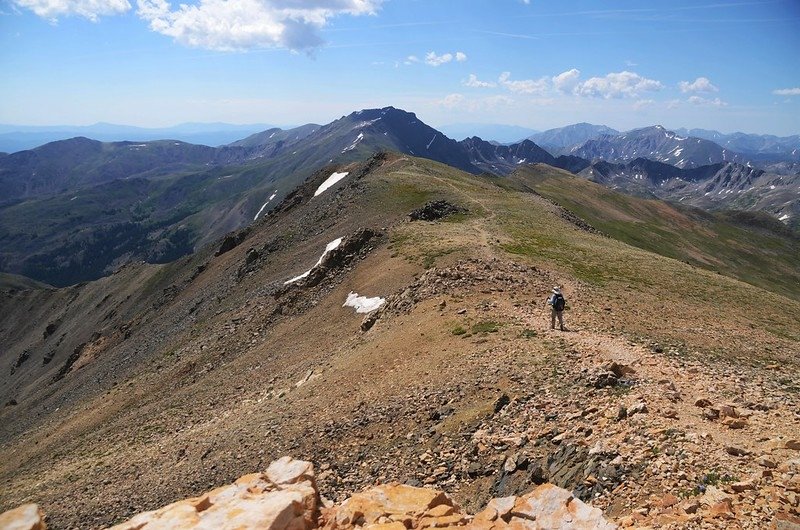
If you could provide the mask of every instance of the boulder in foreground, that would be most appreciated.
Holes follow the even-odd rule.
[[[605,520],[601,511],[577,499],[568,491],[551,484],[542,484],[527,495],[492,499],[483,511],[474,516],[463,512],[443,491],[397,484],[380,485],[353,495],[339,505],[322,508],[315,482],[313,466],[310,462],[284,457],[271,463],[266,472],[245,475],[232,484],[215,489],[198,497],[182,500],[153,511],[142,513],[107,530],[421,530],[437,528],[455,528],[477,530],[614,530],[617,526]],[[46,530],[38,505],[28,504],[0,515],[0,530]]]

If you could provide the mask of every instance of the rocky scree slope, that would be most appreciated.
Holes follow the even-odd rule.
[[[429,485],[446,491],[469,513],[477,513],[492,497],[523,494],[546,480],[590,501],[618,524],[757,529],[796,515],[797,368],[798,301],[604,237],[540,195],[424,160],[390,154],[318,172],[255,225],[170,265],[132,265],[103,280],[54,291],[3,292],[0,339],[11,347],[2,355],[3,401],[0,425],[0,506],[39,502],[54,528],[108,526],[186,496],[197,496],[290,453],[318,463],[319,492],[336,503],[371,484],[396,481],[415,487]],[[549,331],[544,299],[554,284],[562,286],[569,302],[566,333]],[[467,210],[433,221],[410,221],[408,213],[440,200]],[[366,317],[343,305],[351,293],[387,300]],[[319,196],[315,191],[335,172],[349,174]],[[751,311],[754,298],[768,302],[757,312]],[[340,245],[321,258],[324,250],[341,237]],[[285,283],[310,269],[305,279]]]

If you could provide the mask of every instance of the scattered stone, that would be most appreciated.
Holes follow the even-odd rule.
[[[784,446],[786,449],[795,450],[800,450],[800,440],[789,440],[785,442]]]
[[[766,468],[771,469],[777,468],[777,463],[773,460],[765,456],[760,456],[756,461],[759,465]]]
[[[733,456],[746,456],[750,454],[747,450],[734,446],[726,446],[725,451],[729,454]]]
[[[754,489],[754,485],[752,481],[742,481],[736,482],[731,484],[731,489],[735,492],[740,493],[745,491]]]
[[[712,402],[709,400],[704,398],[700,398],[695,401],[695,406],[703,408],[711,406]]]
[[[510,397],[504,393],[495,401],[493,409],[495,414],[499,412],[511,402]]]
[[[637,402],[637,403],[627,408],[626,413],[628,417],[630,417],[636,414],[644,414],[649,412],[647,407],[644,402]]]

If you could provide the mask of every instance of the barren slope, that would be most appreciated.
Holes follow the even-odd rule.
[[[0,510],[31,500],[41,503],[53,528],[96,527],[233,480],[286,453],[317,462],[323,495],[341,498],[367,484],[392,480],[438,486],[472,509],[491,497],[527,489],[545,478],[575,490],[619,520],[628,517],[655,523],[673,516],[663,498],[669,491],[690,502],[701,497],[698,486],[730,488],[730,482],[757,477],[752,489],[729,493],[735,521],[713,517],[702,507],[694,516],[718,528],[761,527],[780,513],[797,510],[796,496],[773,499],[777,486],[791,482],[791,452],[784,441],[800,438],[797,358],[800,302],[594,233],[546,199],[425,160],[390,155],[342,168],[325,168],[254,227],[227,242],[228,251],[214,257],[217,246],[166,266],[134,265],[99,281],[67,289],[5,293],[0,300],[2,353],[2,401],[16,400],[0,413]],[[368,332],[361,331],[362,316],[342,305],[350,292],[388,298],[378,320]],[[569,304],[566,333],[550,332],[543,302],[553,284],[563,285]],[[469,211],[437,222],[408,221],[407,213],[433,199],[444,199]],[[341,236],[346,249],[298,284],[283,285],[315,264],[326,245]],[[597,384],[597,375],[609,360],[636,370],[606,388]],[[743,428],[730,429],[723,419],[703,419],[727,401],[745,416]],[[312,193],[334,170],[350,172],[343,181],[315,198]],[[781,465],[770,479],[758,475],[761,455]],[[731,456],[727,447],[738,448],[752,456]],[[704,408],[693,405],[700,396],[711,403]],[[768,302],[754,312],[752,299]],[[27,349],[27,358],[8,375]]]

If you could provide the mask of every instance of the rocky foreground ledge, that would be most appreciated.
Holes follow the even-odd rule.
[[[221,487],[197,497],[179,501],[154,511],[142,513],[108,530],[262,530],[352,530],[359,528],[374,530],[415,530],[456,527],[485,530],[509,528],[536,530],[610,530],[618,527],[604,519],[601,511],[577,499],[568,491],[551,484],[542,484],[526,495],[492,499],[482,511],[474,515],[466,514],[442,491],[397,484],[380,485],[356,494],[337,505],[320,498],[315,482],[313,466],[310,462],[284,457],[271,463],[266,472],[246,475],[229,485]],[[36,504],[27,504],[0,515],[0,530],[46,530],[44,516]]]

